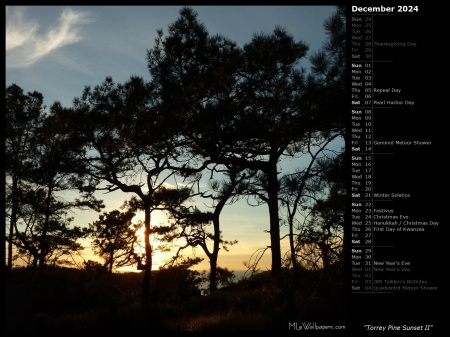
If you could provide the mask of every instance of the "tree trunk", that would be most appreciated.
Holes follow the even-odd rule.
[[[220,248],[220,215],[224,207],[226,202],[230,196],[235,185],[233,185],[228,188],[218,203],[214,211],[213,220],[214,231],[214,235],[213,250],[211,256],[209,256],[210,260],[210,292],[217,290],[217,264],[218,256]]]
[[[145,250],[146,254],[145,259],[146,257],[146,262],[144,266],[144,276],[142,286],[141,303],[143,307],[147,307],[149,303],[150,292],[151,282],[152,254],[152,248],[150,240],[150,233],[151,229],[150,225],[151,215],[150,205],[144,204],[145,219],[144,222],[145,229],[144,234]]]
[[[277,161],[272,161],[268,168],[266,172],[268,184],[268,203],[270,222],[271,254],[272,252],[272,274],[276,279],[281,273],[281,252],[280,235],[279,222],[278,203],[279,183],[277,173]]]
[[[216,211],[214,215],[213,223],[214,229],[214,236],[213,249],[212,253],[209,257],[210,261],[210,284],[209,288],[212,293],[217,289],[217,265],[218,255],[220,247],[220,230],[219,217],[222,206],[218,212],[216,206]]]
[[[209,281],[210,283],[209,288],[210,292],[213,292],[217,290],[217,263],[218,251],[215,250],[211,256],[210,259],[210,274]]]
[[[48,254],[48,249],[49,245],[47,241],[48,241],[47,234],[49,226],[50,216],[50,206],[51,202],[52,192],[53,179],[50,179],[48,187],[45,210],[45,218],[42,230],[42,233],[40,245],[40,251],[38,265],[38,274],[42,274],[43,269],[46,262],[46,258]]]
[[[14,233],[14,229],[16,225],[16,221],[18,204],[17,196],[18,186],[18,179],[16,175],[13,176],[12,193],[12,208],[11,212],[10,229],[9,233],[8,252],[8,262],[7,266],[10,271],[12,269],[13,241]]]

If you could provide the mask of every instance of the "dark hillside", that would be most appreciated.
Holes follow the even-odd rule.
[[[15,268],[6,277],[6,331],[30,331],[247,331],[288,330],[288,323],[285,317],[285,302],[283,294],[273,285],[269,272],[263,272],[246,279],[242,279],[209,295],[202,296],[197,288],[201,279],[199,273],[191,271],[182,275],[179,270],[155,271],[151,304],[145,309],[140,306],[140,283],[142,278],[139,273],[109,274],[98,271],[61,268],[49,269],[38,278],[25,268]],[[327,275],[321,271],[316,272],[304,271],[296,298],[298,309],[298,322],[319,319],[338,324],[344,320],[344,303],[343,294],[339,290],[338,275]]]

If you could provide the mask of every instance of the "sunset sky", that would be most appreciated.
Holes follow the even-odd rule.
[[[63,106],[70,107],[74,98],[80,96],[85,85],[93,87],[101,83],[109,75],[117,83],[123,83],[133,75],[141,76],[146,80],[150,80],[146,62],[146,52],[153,47],[157,29],[163,29],[167,34],[167,27],[178,18],[181,6],[5,6],[6,26],[6,86],[17,84],[26,92],[37,91],[43,94],[45,105],[49,106],[58,100]],[[264,32],[270,34],[277,25],[284,27],[296,40],[305,42],[310,48],[309,55],[318,50],[326,39],[323,23],[335,10],[335,6],[192,6],[198,14],[198,20],[203,23],[210,35],[220,34],[229,38],[241,46],[250,41],[254,33]],[[267,206],[251,207],[245,201],[225,207],[221,220],[223,236],[226,240],[239,240],[238,244],[231,247],[229,252],[221,251],[219,257],[219,266],[235,270],[245,269],[243,261],[248,260],[253,252],[270,244],[269,234],[265,232],[270,228]],[[106,211],[117,209],[131,196],[120,191],[113,194],[99,197],[105,200]],[[98,219],[98,214],[93,211],[81,214],[76,212],[73,224],[83,227]],[[260,264],[260,270],[270,269],[270,250]],[[288,163],[292,169],[301,166],[301,163]],[[207,259],[198,269],[208,269]],[[306,59],[299,65],[310,67]],[[155,224],[165,220],[161,217],[155,219]],[[154,256],[157,264],[160,257]],[[86,252],[91,252],[88,244]],[[198,256],[203,256],[199,249]]]

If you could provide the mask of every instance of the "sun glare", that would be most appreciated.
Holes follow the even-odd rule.
[[[156,240],[152,234],[150,240],[154,254],[152,260],[152,270],[157,269],[164,264],[165,260],[169,259],[170,253],[164,253],[159,250],[158,247],[162,246],[162,243]],[[167,221],[165,214],[161,211],[154,211],[151,215],[151,227],[158,226],[165,224]],[[136,248],[136,253],[143,256],[145,244],[144,239],[144,232],[145,228],[142,226],[140,230],[136,233],[140,241],[140,247]],[[140,212],[133,218],[132,223],[144,222],[145,216],[144,212]],[[133,266],[131,269],[136,270],[136,266]]]

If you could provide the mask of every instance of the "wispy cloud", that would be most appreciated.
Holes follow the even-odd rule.
[[[79,28],[82,25],[91,22],[92,18],[89,13],[78,11],[71,9],[64,9],[58,18],[57,23],[44,32],[39,32],[40,24],[26,17],[26,8],[20,7],[6,7],[6,66],[9,67],[21,68],[29,66],[49,55],[53,52],[67,45],[75,43],[81,40],[82,36]]]
[[[170,189],[175,189],[176,187],[175,185],[165,182],[164,181],[162,185],[167,188]]]

